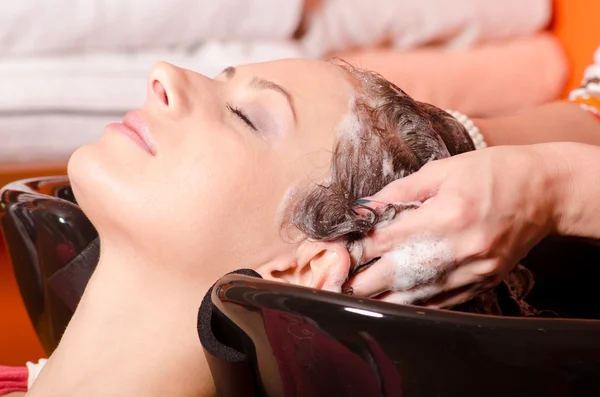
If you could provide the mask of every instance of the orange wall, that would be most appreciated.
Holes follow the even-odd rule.
[[[600,44],[600,0],[554,0],[554,20],[552,29],[564,46],[566,54],[571,64],[571,74],[565,92],[566,93],[580,84],[585,68],[593,62],[593,54]]]

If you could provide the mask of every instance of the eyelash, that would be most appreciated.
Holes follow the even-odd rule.
[[[245,123],[252,129],[257,132],[257,129],[253,123],[251,121],[246,115],[246,114],[237,107],[232,107],[231,105],[227,104],[227,106],[228,110],[232,112],[234,114]]]

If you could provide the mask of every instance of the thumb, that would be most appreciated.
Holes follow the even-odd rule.
[[[438,166],[430,163],[418,171],[404,178],[393,181],[373,196],[362,198],[363,202],[359,199],[359,204],[367,205],[371,207],[376,206],[384,206],[391,203],[423,202],[436,194],[440,185],[444,178],[444,172],[443,174]]]

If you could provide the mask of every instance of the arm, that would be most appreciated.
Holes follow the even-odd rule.
[[[577,104],[566,101],[552,103],[521,112],[515,115],[484,119],[474,119],[474,123],[479,127],[486,141],[490,146],[507,145],[523,145],[550,142],[577,142],[600,146],[600,120],[596,119],[590,112],[584,110]]]
[[[600,174],[600,109],[600,47],[595,56],[595,64],[587,68],[581,86],[570,93],[569,101],[557,102],[531,109],[512,116],[475,120],[489,145],[524,145],[551,142],[564,142],[544,145],[535,145],[534,149],[542,153],[541,158],[545,159],[547,174],[553,183],[556,200],[554,219],[555,227],[554,233],[600,239],[600,187],[598,181]]]
[[[392,183],[374,196],[366,199],[367,205],[376,207],[382,203],[424,202],[419,208],[402,214],[400,219],[373,231],[363,242],[363,261],[380,258],[374,265],[354,276],[347,284],[357,296],[380,296],[382,300],[398,303],[412,303],[420,301],[435,307],[448,307],[461,303],[498,284],[528,252],[537,243],[550,234],[555,234],[600,239],[600,147],[569,142],[514,146],[498,146],[428,163],[419,171]],[[419,279],[423,274],[429,278]]]
[[[420,300],[433,307],[449,307],[465,301],[498,284],[528,252],[537,243],[550,234],[555,234],[600,239],[600,147],[577,143],[545,143],[536,145],[500,146],[431,162],[415,173],[391,183],[373,197],[366,198],[368,206],[376,208],[384,203],[405,203],[419,201],[424,204],[385,226],[374,230],[363,242],[363,262],[379,258],[374,265],[355,275],[347,284],[357,296],[380,296],[382,300],[398,303],[413,303]]]
[[[557,102],[545,105],[510,116],[497,118],[476,120],[476,125],[478,125],[489,145],[522,145],[549,142],[577,142],[600,146],[600,47],[595,56],[595,64],[588,67],[583,78],[581,86],[570,93],[569,101]]]
[[[363,259],[380,258],[376,264],[350,279],[349,285],[357,296],[374,296],[386,292],[381,299],[393,302],[409,303],[424,299],[434,306],[451,306],[465,301],[498,283],[531,248],[549,234],[556,234],[600,239],[600,123],[595,116],[600,116],[600,97],[598,88],[600,80],[600,49],[596,66],[589,69],[581,87],[570,95],[571,102],[557,102],[506,117],[474,120],[489,144],[495,147],[429,163],[416,173],[389,185],[373,197],[372,203],[386,203],[420,201],[424,203],[421,207],[403,215],[402,220],[376,230],[363,243]],[[438,274],[425,283],[396,286],[397,280],[406,281],[416,265],[416,270],[430,269]],[[410,236],[437,238],[418,257]],[[403,255],[411,260],[398,261]]]

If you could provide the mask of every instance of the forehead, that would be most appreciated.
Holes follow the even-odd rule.
[[[275,78],[283,82],[301,81],[311,86],[317,86],[320,84],[327,84],[327,86],[332,88],[336,87],[340,88],[343,86],[350,88],[349,81],[347,77],[347,71],[338,65],[333,63],[319,60],[305,59],[284,59],[273,61],[242,65],[235,68],[242,74],[255,74],[265,78]]]
[[[354,95],[354,89],[348,77],[347,71],[337,65],[324,61],[304,59],[285,59],[276,61],[244,65],[236,68],[239,72],[239,78],[250,78],[256,76],[272,81],[282,86],[292,95],[295,105],[299,108],[300,112],[304,111],[310,113],[318,112],[323,114],[318,118],[324,122],[323,112],[333,117],[345,114]]]
[[[275,148],[283,162],[293,169],[295,174],[300,173],[310,179],[322,177],[329,167],[331,155],[340,136],[344,131],[345,121],[352,112],[354,97],[354,87],[345,69],[329,62],[313,60],[290,59],[236,67],[235,79],[245,80],[258,77],[271,81],[283,87],[291,96],[297,116],[294,132],[289,134],[283,142]]]

